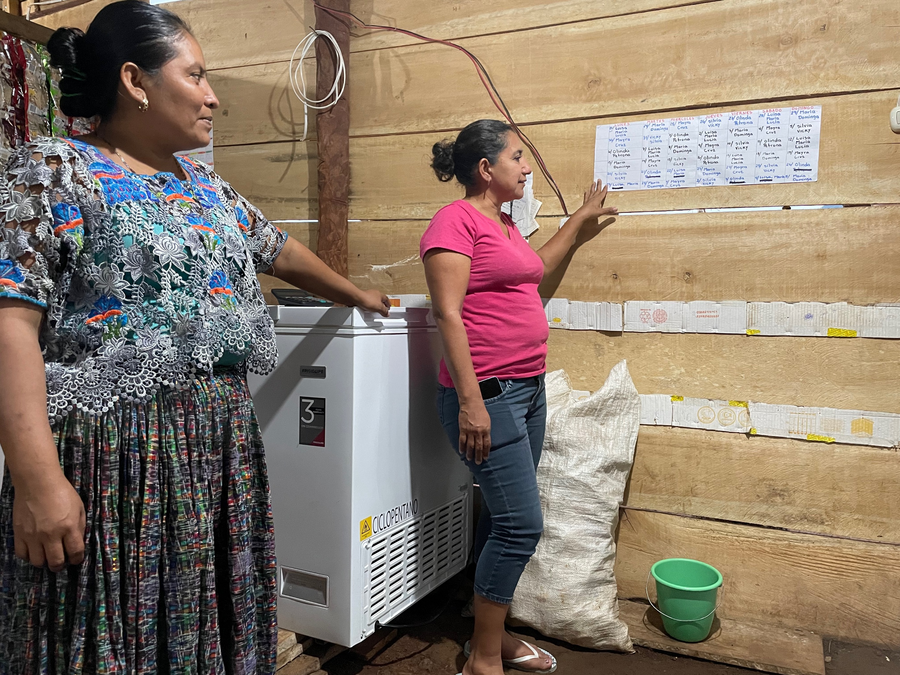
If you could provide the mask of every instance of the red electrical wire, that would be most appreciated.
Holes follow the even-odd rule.
[[[539,152],[536,147],[516,123],[484,66],[476,56],[463,47],[449,41],[427,37],[408,30],[390,26],[367,24],[352,13],[323,6],[317,0],[313,0],[314,6],[336,17],[348,18],[355,22],[364,29],[376,31],[380,30],[400,33],[426,42],[448,46],[465,54],[476,67],[476,71],[492,102],[501,114],[531,152],[539,168],[559,201],[564,215],[568,215],[568,211],[562,194]]]

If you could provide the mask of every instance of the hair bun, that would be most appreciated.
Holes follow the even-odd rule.
[[[86,34],[78,28],[64,28],[56,29],[50,38],[47,44],[51,65],[67,70],[77,70],[84,60],[86,43]]]
[[[63,113],[71,117],[92,117],[98,113],[95,97],[90,94],[90,63],[89,46],[86,34],[78,28],[59,28],[52,35],[47,44],[51,65],[62,69],[62,78],[59,85],[61,94],[60,107]]]
[[[433,158],[431,166],[440,181],[447,182],[453,179],[455,172],[455,164],[453,158],[454,141],[444,140],[434,144],[432,148]]]

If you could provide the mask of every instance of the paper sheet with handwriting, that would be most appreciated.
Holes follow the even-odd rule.
[[[652,120],[596,126],[594,177],[608,183],[611,191],[622,191],[688,187],[812,182],[817,180],[822,106],[800,106],[795,107],[708,114],[701,116]]]

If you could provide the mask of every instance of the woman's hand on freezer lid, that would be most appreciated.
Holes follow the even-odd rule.
[[[360,290],[355,305],[361,309],[372,312],[378,313],[386,317],[388,316],[390,307],[390,300],[382,291],[374,290]]]

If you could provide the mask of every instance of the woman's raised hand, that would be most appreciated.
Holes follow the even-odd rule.
[[[593,183],[584,194],[583,204],[579,209],[587,219],[598,219],[604,216],[612,216],[618,214],[618,207],[606,207],[605,202],[608,192],[608,185],[603,185],[602,180],[599,179]]]

